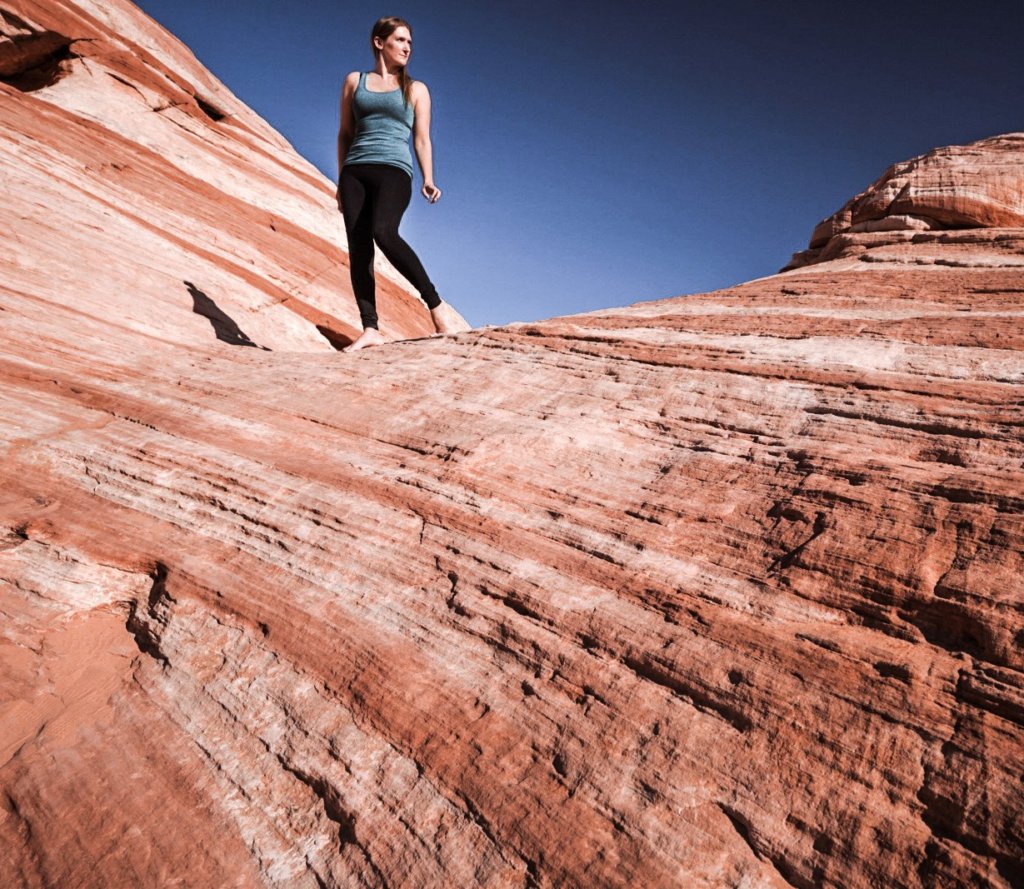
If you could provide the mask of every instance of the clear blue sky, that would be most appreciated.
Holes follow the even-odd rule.
[[[468,2],[413,0],[382,6],[322,0],[141,0],[141,7],[190,46],[200,60],[332,180],[337,176],[335,150],[340,83],[348,71],[373,67],[367,35],[379,15],[400,14],[413,24],[414,50],[409,72],[427,83],[433,96],[436,181],[445,194],[435,207],[416,196],[401,228],[445,297],[475,325],[537,319],[724,287],[774,272],[806,243],[813,225],[881,174],[888,165],[936,147],[1024,129],[1024,4],[1021,0],[816,2],[745,0],[705,2]]]

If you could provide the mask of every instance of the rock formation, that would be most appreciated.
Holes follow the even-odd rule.
[[[891,167],[878,180],[815,228],[807,250],[795,255],[786,269],[872,252],[872,260],[884,261],[896,251],[878,248],[912,244],[970,245],[976,242],[986,244],[1008,238],[1010,252],[1024,222],[1024,170],[1020,164],[1024,145],[1024,133],[1015,133],[982,140],[968,145],[941,148]],[[983,230],[969,234],[933,235],[919,233],[967,230]],[[943,249],[942,254],[956,254],[956,250]]]
[[[29,9],[5,0],[0,160],[13,197],[0,208],[7,248],[0,264],[0,885],[29,887],[670,886],[703,887],[1007,887],[1024,885],[1024,608],[1024,389],[1024,232],[1007,217],[976,216],[970,229],[834,233],[852,243],[830,259],[726,291],[336,355],[316,324],[347,334],[355,320],[337,267],[329,188],[163,32],[125,4],[37,3]],[[1024,168],[1019,136],[944,152],[971,170]],[[977,179],[945,172],[943,206],[978,206]],[[387,311],[413,335],[425,314],[396,287]],[[142,107],[174,87],[177,105],[153,112]],[[71,73],[25,93],[47,66]]]

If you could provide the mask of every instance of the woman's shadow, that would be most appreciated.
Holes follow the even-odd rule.
[[[188,281],[183,281],[193,299],[193,312],[209,320],[214,330],[217,340],[233,345],[253,347],[268,351],[272,351],[267,347],[258,345],[247,335],[241,329],[233,319],[219,308],[214,301],[192,283]]]

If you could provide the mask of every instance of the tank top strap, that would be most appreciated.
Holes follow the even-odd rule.
[[[365,89],[365,81],[367,74],[366,72],[360,72],[359,81],[358,79],[357,89]]]

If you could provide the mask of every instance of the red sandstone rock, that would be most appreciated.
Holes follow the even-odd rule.
[[[153,205],[136,206],[141,186],[169,166],[37,94],[0,86],[2,164],[18,181],[16,212],[0,208],[17,247],[0,258],[0,884],[30,887],[249,886],[1012,887],[1024,881],[1024,607],[1024,373],[1022,230],[843,233],[837,259],[721,292],[337,355],[265,291],[298,280],[301,257],[334,255],[303,226],[328,215],[329,190],[280,146],[260,161],[211,147],[181,163],[225,169],[276,163],[296,196],[269,191],[287,248],[260,226],[238,179],[215,199],[193,173]],[[203,74],[165,34],[117,4],[108,25],[135,36],[138,81],[205,83]],[[214,338],[180,291],[189,262],[204,273],[188,278],[269,352]],[[115,144],[132,160],[131,188],[114,171],[69,190]],[[40,26],[75,35],[85,7],[65,6]],[[207,87],[196,91],[262,135],[266,126]],[[325,284],[308,303],[340,319],[346,302]],[[63,188],[75,213],[63,228],[42,208]],[[68,258],[88,243],[98,258],[86,268]],[[191,126],[204,112],[181,105],[176,119]],[[396,290],[390,311],[420,309]]]
[[[981,140],[968,145],[941,148],[892,167],[878,180],[817,226],[812,234],[808,251],[795,255],[787,269],[837,258],[848,244],[842,237],[848,233],[890,231],[910,231],[982,228],[1019,230],[1024,224],[1024,168],[1020,162],[1024,152],[1024,133],[1015,133]]]

